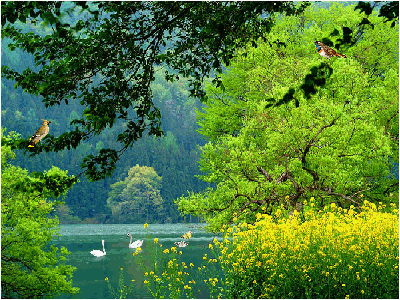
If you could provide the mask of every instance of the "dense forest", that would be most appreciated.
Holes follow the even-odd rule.
[[[81,222],[93,223],[104,222],[122,223],[127,220],[117,217],[111,218],[111,210],[107,205],[107,200],[111,185],[127,177],[129,169],[136,165],[153,167],[162,180],[160,191],[163,201],[163,208],[164,212],[160,218],[150,217],[156,222],[180,222],[184,220],[173,201],[189,191],[196,192],[203,190],[210,185],[195,177],[201,173],[198,168],[199,153],[198,146],[205,143],[201,135],[196,131],[199,127],[196,121],[196,110],[202,107],[202,103],[194,98],[189,98],[188,81],[184,79],[171,83],[166,81],[160,72],[156,73],[156,78],[153,84],[154,102],[156,106],[160,108],[162,116],[162,128],[165,133],[165,137],[157,138],[145,135],[139,140],[121,158],[113,175],[97,182],[90,182],[82,175],[80,181],[68,193],[65,199],[65,204],[58,207],[57,211],[62,223]],[[71,100],[68,105],[46,108],[37,96],[23,93],[21,88],[14,89],[14,82],[3,78],[1,91],[2,125],[8,131],[15,131],[28,140],[41,124],[41,119],[51,120],[50,133],[56,136],[68,129],[72,129],[70,123],[77,115],[82,113],[84,107],[80,105],[78,100]],[[42,153],[37,156],[31,157],[22,150],[17,151],[15,164],[27,169],[31,172],[41,172],[49,168],[53,165],[68,171],[70,175],[78,175],[81,171],[80,164],[83,157],[99,149],[110,146],[116,133],[123,129],[124,124],[120,122],[89,142],[85,142],[75,150],[66,150],[56,153]],[[5,38],[2,43],[2,65],[7,65],[20,70],[34,66],[33,60],[31,56],[18,50],[10,51],[7,46],[9,42]],[[138,223],[147,221],[137,219]]]

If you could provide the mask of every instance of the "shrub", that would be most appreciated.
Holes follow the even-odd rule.
[[[316,211],[314,201],[312,197],[309,204],[305,203],[302,213],[295,211],[292,216],[284,216],[284,211],[278,208],[273,215],[259,214],[254,225],[244,223],[226,229],[223,242],[213,241],[217,246],[220,261],[226,277],[226,298],[399,298],[399,223],[398,208],[393,203],[388,207],[382,204],[377,206],[365,200],[359,212],[352,206],[348,210],[337,207],[335,203],[325,207],[323,211]]]

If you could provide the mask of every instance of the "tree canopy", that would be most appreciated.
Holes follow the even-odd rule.
[[[67,249],[63,247],[59,249],[48,244],[58,232],[58,219],[49,216],[52,211],[59,201],[54,200],[64,194],[71,187],[74,182],[66,172],[54,167],[43,174],[44,177],[28,176],[27,171],[9,164],[9,160],[15,156],[9,146],[4,146],[9,140],[15,138],[11,135],[3,136],[2,129],[1,166],[1,288],[2,298],[49,298],[64,293],[76,294],[80,290],[72,285],[72,276],[76,268],[65,264],[66,257],[68,253]]]
[[[334,201],[341,207],[359,206],[365,198],[373,202],[386,201],[398,195],[398,178],[391,171],[394,163],[398,164],[398,85],[398,23],[393,26],[374,13],[369,16],[372,25],[365,25],[360,32],[359,27],[364,15],[354,11],[354,7],[335,3],[328,10],[311,6],[300,16],[282,16],[269,33],[267,42],[259,41],[256,48],[248,46],[247,56],[238,56],[222,77],[224,88],[211,85],[207,88],[209,100],[204,111],[198,114],[201,127],[200,132],[210,140],[202,149],[201,169],[206,172],[203,180],[217,184],[216,188],[177,199],[179,207],[184,213],[197,214],[205,219],[212,230],[217,230],[224,224],[240,221],[254,222],[256,213],[270,213],[282,205],[291,210],[301,210],[303,201],[313,196],[321,206]],[[347,58],[332,58],[329,62],[317,53],[314,44],[315,39],[319,39],[346,54]],[[341,44],[345,32],[351,32],[352,43]]]
[[[160,194],[160,190],[162,179],[154,170],[152,167],[141,167],[137,165],[129,169],[127,177],[122,181],[117,182],[111,185],[111,189],[107,203],[112,212],[114,223],[134,223],[161,222],[165,213],[163,205],[163,200]]]
[[[166,79],[171,81],[183,76],[190,77],[190,95],[206,99],[202,84],[205,77],[222,72],[222,62],[227,66],[239,48],[260,37],[260,32],[269,31],[275,21],[274,12],[283,12],[295,14],[303,10],[307,3],[279,2],[128,2],[75,2],[64,5],[60,2],[2,2],[2,37],[11,38],[10,49],[20,48],[34,56],[36,68],[28,68],[19,72],[2,65],[2,76],[15,81],[25,92],[41,96],[47,107],[67,103],[72,99],[78,99],[84,108],[82,115],[70,122],[75,128],[56,137],[50,133],[39,146],[33,149],[33,155],[43,151],[59,151],[76,147],[82,142],[100,134],[114,125],[117,120],[122,120],[127,127],[116,136],[114,148],[101,148],[96,155],[86,155],[81,165],[89,179],[98,180],[112,173],[121,154],[145,133],[161,137],[163,133],[160,126],[160,110],[153,105],[151,85],[157,67],[164,70]],[[21,150],[26,148],[27,140],[21,139],[13,145]],[[35,31],[25,32],[18,26],[22,23],[30,25]],[[213,81],[220,82],[217,75]]]

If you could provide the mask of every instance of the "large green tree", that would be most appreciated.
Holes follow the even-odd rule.
[[[84,108],[83,113],[70,122],[75,128],[56,137],[50,134],[33,150],[32,155],[44,151],[59,151],[76,147],[82,142],[102,133],[119,119],[125,123],[125,129],[114,136],[115,148],[100,148],[97,154],[85,156],[81,165],[89,179],[97,180],[111,174],[121,154],[146,132],[157,137],[163,134],[160,125],[160,110],[153,105],[151,85],[156,68],[164,68],[166,79],[172,81],[180,76],[191,77],[190,93],[194,96],[205,98],[202,83],[204,78],[222,70],[222,63],[228,65],[239,47],[258,38],[263,31],[269,31],[275,20],[273,12],[286,12],[294,15],[303,9],[308,3],[282,2],[179,2],[156,1],[98,2],[11,2],[2,2],[2,38],[11,38],[10,49],[19,48],[33,55],[36,67],[24,69],[21,73],[2,65],[2,76],[12,80],[27,93],[41,96],[47,107],[68,103],[70,99],[78,99]],[[27,148],[27,140],[21,140],[14,145],[21,149]],[[24,28],[28,24],[34,31]]]
[[[160,194],[160,190],[162,179],[155,171],[152,167],[143,167],[136,165],[128,170],[128,176],[122,181],[117,182],[111,185],[111,189],[107,203],[112,212],[113,221],[116,223],[133,223],[156,222],[162,221],[165,213],[163,205],[163,200]]]
[[[4,137],[2,128],[1,167],[1,292],[2,298],[49,298],[65,293],[75,294],[80,290],[72,285],[72,275],[76,268],[65,264],[65,260],[68,253],[67,249],[63,247],[59,249],[49,245],[54,235],[58,233],[58,219],[49,217],[56,203],[55,199],[64,194],[75,182],[74,178],[68,176],[66,172],[54,167],[43,174],[37,174],[37,176],[29,176],[25,170],[10,164],[8,160],[15,156],[10,147],[4,145],[16,136],[9,135]]]
[[[202,149],[201,167],[207,174],[202,179],[217,184],[217,188],[178,199],[179,208],[186,213],[197,214],[205,219],[212,230],[217,230],[224,224],[233,222],[237,216],[241,221],[254,222],[256,213],[270,212],[281,203],[289,209],[301,209],[303,201],[313,196],[322,204],[334,202],[341,206],[358,205],[365,199],[372,201],[394,201],[398,195],[398,180],[390,170],[398,163],[398,119],[399,107],[398,54],[399,44],[397,23],[393,26],[375,13],[368,15],[369,24],[360,25],[365,15],[355,11],[354,6],[335,3],[330,6],[329,10],[311,6],[300,16],[282,16],[268,35],[268,42],[259,42],[256,48],[247,48],[247,57],[239,56],[223,77],[224,88],[212,86],[208,88],[209,100],[203,113],[199,113],[200,131],[210,140]],[[333,58],[329,61],[319,55],[314,46],[314,39],[325,41],[348,58]],[[343,44],[344,33],[348,33],[351,42]]]

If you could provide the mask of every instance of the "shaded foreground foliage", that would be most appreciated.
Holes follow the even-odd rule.
[[[8,160],[15,156],[9,146],[4,145],[11,139],[16,138],[10,135],[4,137],[2,129],[1,136],[2,145],[1,150],[1,296],[7,298],[49,298],[64,293],[76,294],[80,289],[72,286],[72,276],[76,268],[65,264],[66,257],[69,253],[65,247],[59,249],[53,246],[49,247],[49,243],[58,232],[58,219],[49,217],[50,213],[58,203],[55,199],[64,194],[74,183],[74,178],[68,176],[66,172],[54,167],[37,178],[28,175],[27,171],[10,164]]]

